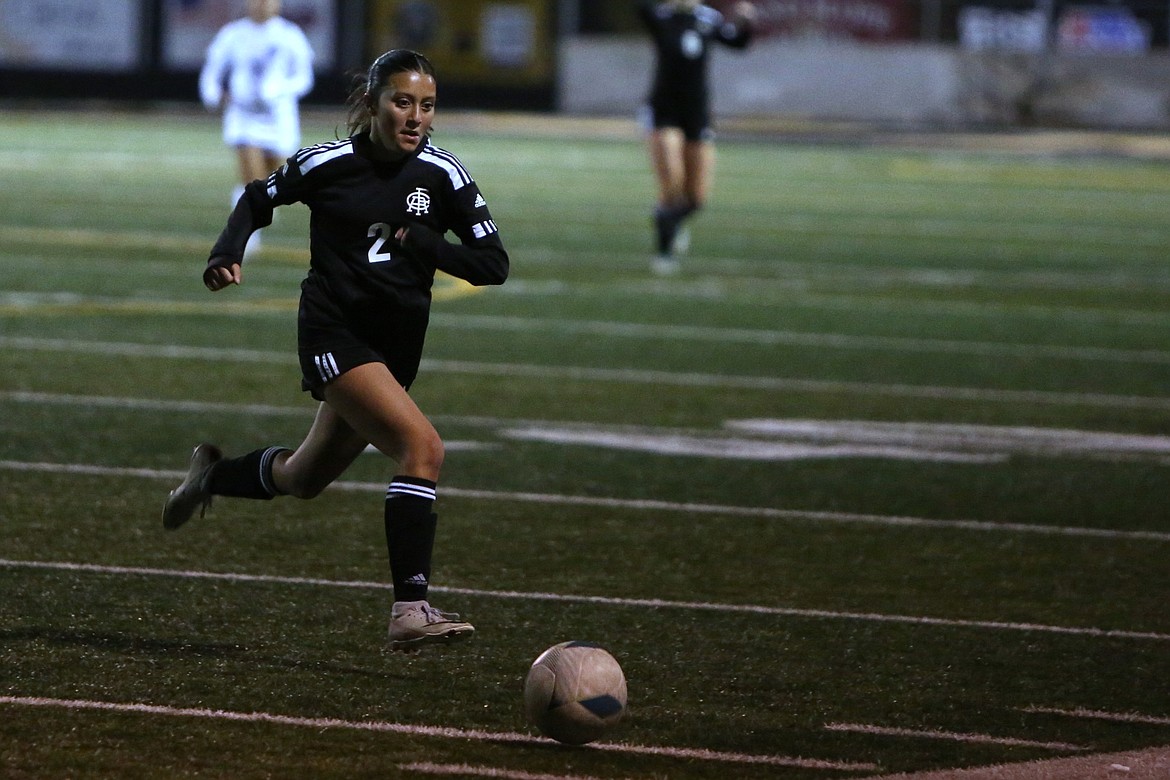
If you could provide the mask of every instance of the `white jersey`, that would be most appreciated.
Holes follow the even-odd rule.
[[[222,107],[224,112],[224,142],[232,146],[243,145],[257,146],[283,157],[291,155],[300,145],[298,102],[313,86],[313,53],[307,38],[298,26],[278,15],[260,24],[245,17],[225,25],[216,35],[209,47],[199,80],[200,98],[210,111]]]

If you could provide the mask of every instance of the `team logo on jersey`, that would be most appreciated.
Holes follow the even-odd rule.
[[[409,214],[420,215],[429,213],[431,198],[426,188],[418,187],[406,197],[407,210]]]

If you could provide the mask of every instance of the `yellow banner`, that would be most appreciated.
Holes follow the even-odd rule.
[[[368,6],[367,43],[371,60],[382,52],[395,48],[410,48],[421,52],[434,63],[441,81],[498,86],[529,86],[551,84],[555,79],[554,16],[552,0],[371,0]]]

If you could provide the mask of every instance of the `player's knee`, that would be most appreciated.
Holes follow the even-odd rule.
[[[421,437],[415,449],[415,458],[420,467],[429,473],[439,474],[445,458],[445,447],[438,433],[432,430],[427,436]]]
[[[289,480],[283,485],[288,495],[300,499],[312,499],[320,495],[330,483],[330,481],[313,475],[299,475]]]
[[[437,481],[445,456],[445,450],[442,440],[433,428],[428,431],[419,432],[409,440],[401,466],[406,473]]]
[[[311,469],[299,468],[289,465],[286,457],[279,465],[280,469],[279,475],[274,472],[274,479],[275,483],[282,493],[300,499],[311,499],[320,495],[332,480],[329,476],[316,473]]]

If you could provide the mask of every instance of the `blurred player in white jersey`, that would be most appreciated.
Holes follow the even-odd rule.
[[[281,0],[246,0],[246,15],[222,27],[209,46],[199,80],[200,97],[206,109],[223,111],[223,139],[237,151],[240,183],[232,191],[232,205],[238,200],[246,184],[257,179],[263,180],[300,146],[300,127],[298,102],[313,86],[313,52],[306,36],[298,26],[280,16]],[[259,247],[258,232],[249,244],[249,254]]]

